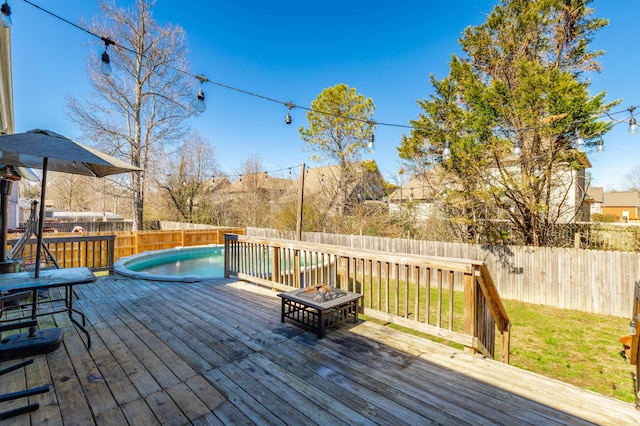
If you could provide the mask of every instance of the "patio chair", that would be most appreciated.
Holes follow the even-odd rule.
[[[29,333],[14,334],[0,339],[0,362],[16,358],[22,358],[50,352],[57,349],[61,345],[62,339],[62,329],[52,329],[36,331],[37,321],[32,319],[27,321],[22,320],[6,323],[0,323],[0,333],[5,333],[6,331],[30,327]],[[48,392],[52,385],[46,385],[10,393],[0,394],[0,402],[14,400]],[[19,415],[37,410],[39,407],[39,403],[32,403],[13,409],[0,412],[0,420],[8,419]],[[6,305],[14,306],[16,302],[29,296],[29,292],[0,295],[0,318],[1,318]],[[0,370],[0,376],[25,367],[33,363],[33,359],[28,359]]]
[[[0,394],[0,402],[9,401],[27,397],[48,392],[52,388],[50,384],[21,391],[3,394]],[[39,407],[39,403],[31,403],[20,407],[0,412],[0,420],[4,420],[23,414],[37,410]],[[33,363],[33,359],[29,359],[0,370],[0,376],[27,366]]]

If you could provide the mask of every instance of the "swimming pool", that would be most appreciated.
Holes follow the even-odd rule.
[[[171,281],[194,282],[224,277],[224,245],[208,245],[210,246],[185,247],[147,252],[122,258],[115,263],[114,268],[116,273],[134,278],[162,281]]]

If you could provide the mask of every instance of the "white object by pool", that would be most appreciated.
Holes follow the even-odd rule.
[[[210,280],[224,277],[224,245],[209,245],[208,246],[184,247],[146,252],[121,258],[115,263],[114,270],[118,274],[134,278],[161,281],[193,282]]]

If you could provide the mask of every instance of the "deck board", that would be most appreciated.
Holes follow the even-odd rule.
[[[439,424],[471,425],[640,424],[640,413],[629,404],[494,361],[474,356],[370,322],[343,324],[329,331],[324,339],[290,322],[280,323],[280,299],[270,290],[232,280],[223,279],[191,284],[144,281],[109,275],[90,285],[78,286],[76,303],[86,314],[93,347],[87,352],[83,337],[64,314],[42,317],[42,322],[65,329],[64,346],[49,355],[35,357],[33,365],[1,377],[0,393],[52,383],[52,392],[28,398],[42,405],[38,411],[9,420],[8,425],[73,424],[122,425],[126,424],[265,425],[300,424],[310,425]],[[25,400],[0,403],[0,411],[24,404]],[[18,361],[1,362],[0,368]]]

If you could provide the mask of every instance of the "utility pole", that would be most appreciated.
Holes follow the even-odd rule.
[[[296,232],[296,239],[300,242],[302,235],[302,225],[303,211],[304,189],[305,167],[304,162],[300,166],[300,183],[299,190],[297,219]]]

